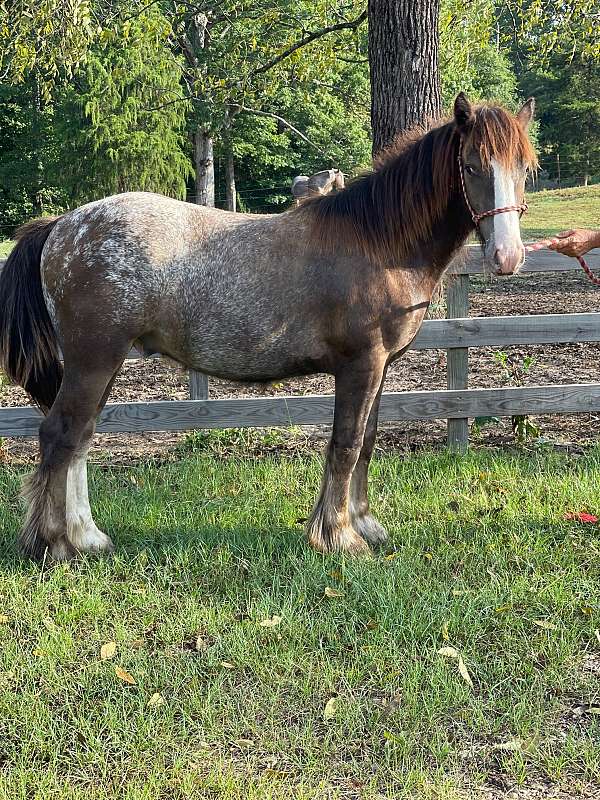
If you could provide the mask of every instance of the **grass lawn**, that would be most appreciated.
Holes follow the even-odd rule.
[[[22,513],[16,498],[20,475],[13,469],[0,469],[0,797],[10,800],[164,800],[198,798],[233,800],[383,800],[451,800],[492,797],[491,787],[537,787],[546,798],[551,786],[578,798],[587,786],[600,787],[600,542],[597,525],[564,520],[566,511],[600,512],[600,448],[576,459],[548,454],[473,453],[461,459],[444,453],[377,457],[373,471],[373,507],[392,533],[388,550],[368,561],[323,557],[306,548],[299,518],[306,516],[320,480],[320,460],[313,456],[245,458],[201,449],[172,464],[134,468],[95,467],[91,471],[92,500],[99,525],[113,535],[118,553],[111,559],[91,559],[45,570],[16,559],[13,542]]]
[[[529,212],[522,218],[521,225],[524,241],[538,239],[571,228],[600,228],[600,185],[586,187],[581,187],[532,193],[528,194]]]

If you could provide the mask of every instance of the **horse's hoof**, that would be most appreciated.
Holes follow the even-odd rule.
[[[367,542],[356,532],[352,526],[342,526],[326,532],[321,530],[309,529],[308,536],[309,543],[312,548],[323,553],[344,553],[355,556],[371,556],[372,554]]]
[[[385,528],[378,522],[376,518],[369,514],[356,517],[352,520],[354,527],[360,536],[372,547],[379,547],[385,543],[389,537]]]
[[[89,528],[82,532],[78,532],[76,536],[71,536],[69,540],[78,553],[94,555],[105,554],[112,554],[116,548],[109,536],[94,526],[93,528]]]

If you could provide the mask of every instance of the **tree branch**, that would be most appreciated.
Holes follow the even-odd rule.
[[[243,112],[274,119],[292,131],[304,141],[315,149],[329,161],[332,161],[331,157],[288,121],[275,113],[263,111],[236,104],[229,104],[229,105],[235,113]]]
[[[294,52],[312,42],[330,33],[347,29],[356,29],[368,17],[366,8],[358,17],[353,20],[342,22],[308,33],[284,51],[273,58],[264,64],[250,71],[245,77],[250,78],[268,71],[279,63],[287,58]],[[232,84],[227,88],[232,88],[236,84]]]

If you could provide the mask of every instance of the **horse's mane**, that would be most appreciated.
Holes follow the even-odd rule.
[[[415,129],[401,136],[375,160],[373,170],[354,179],[341,191],[306,201],[293,213],[309,215],[311,227],[311,240],[328,252],[345,249],[349,252],[359,252],[375,263],[393,265],[408,254],[415,243],[425,241],[431,237],[434,226],[446,211],[454,194],[459,191],[458,158],[460,135],[455,120],[442,120],[430,130]],[[474,145],[479,151],[483,166],[488,169],[493,159],[506,166],[519,162],[534,167],[538,161],[524,129],[512,114],[499,106],[480,105],[473,108],[473,120],[469,130]]]

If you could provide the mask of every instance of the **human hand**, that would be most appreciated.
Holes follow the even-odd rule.
[[[568,256],[574,257],[578,257],[582,256],[590,250],[596,247],[600,246],[600,231],[596,231],[583,229],[573,229],[557,234],[548,245],[550,249],[554,250]]]

